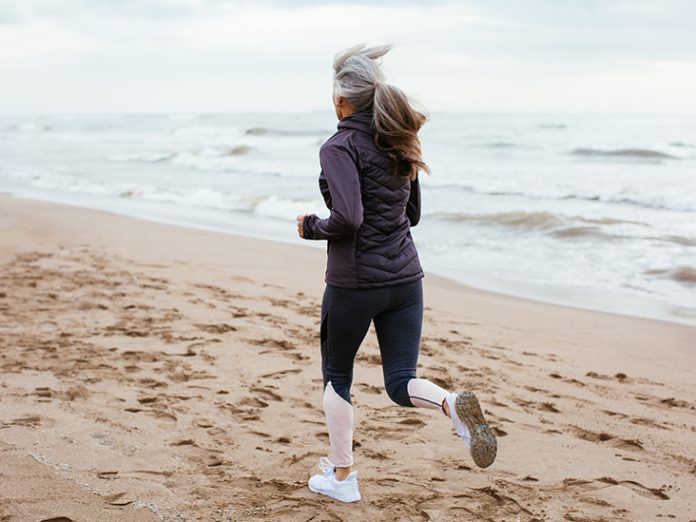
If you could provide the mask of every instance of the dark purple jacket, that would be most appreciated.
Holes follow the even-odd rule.
[[[329,218],[321,219],[314,214],[305,216],[303,223],[303,235],[305,239],[328,240],[328,257],[325,282],[330,285],[347,288],[365,288],[387,286],[414,281],[424,276],[410,230],[420,220],[420,182],[393,175],[393,161],[375,145],[371,111],[361,111],[343,118],[337,124],[338,131],[320,147],[321,173],[319,179],[319,187],[330,213]]]

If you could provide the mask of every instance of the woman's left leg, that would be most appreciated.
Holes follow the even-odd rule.
[[[447,391],[428,380],[417,378],[416,374],[423,317],[423,300],[422,280],[389,288],[389,306],[381,313],[373,318],[380,348],[386,392],[396,404],[407,407],[420,407],[443,410],[443,403],[448,395]]]
[[[438,409],[450,419],[456,431],[465,443],[478,467],[487,467],[494,462],[497,450],[497,441],[491,428],[486,422],[475,394],[470,391],[451,393],[428,380],[417,378],[416,373],[423,314],[422,283],[420,279],[414,283],[396,286],[390,289],[390,306],[373,319],[382,355],[382,361],[385,384],[388,394],[393,401],[402,406]]]

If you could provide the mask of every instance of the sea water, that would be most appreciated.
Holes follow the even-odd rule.
[[[563,304],[696,324],[696,115],[622,114],[533,114],[433,113],[421,132],[423,156],[432,169],[432,176],[422,175],[422,221],[412,231],[424,269],[476,287]],[[21,196],[57,201],[159,221],[253,236],[323,248],[321,244],[296,238],[295,215],[309,213],[328,216],[318,189],[318,148],[336,129],[336,117],[329,111],[298,114],[216,114],[0,116],[0,190]]]

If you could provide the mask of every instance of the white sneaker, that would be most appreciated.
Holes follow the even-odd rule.
[[[470,433],[466,425],[462,421],[456,413],[456,403],[457,393],[449,393],[446,398],[450,414],[450,417],[456,432],[464,442],[468,450],[470,447]]]
[[[459,393],[450,393],[446,398],[452,422],[455,429],[467,446],[472,457],[477,466],[485,468],[491,465],[495,460],[497,451],[497,440],[491,428],[487,423],[484,417],[478,401],[474,393],[469,391],[463,391]]]
[[[311,491],[325,495],[343,502],[352,502],[359,501],[361,497],[358,487],[357,477],[358,471],[352,471],[345,480],[338,481],[335,477],[334,466],[327,457],[321,457],[318,466],[322,473],[311,477],[308,482],[308,486]]]

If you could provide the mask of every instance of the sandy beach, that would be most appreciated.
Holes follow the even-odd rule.
[[[531,521],[696,520],[696,327],[546,304],[473,289],[430,274],[425,277],[426,310],[419,373],[448,389],[476,391],[499,438],[498,460],[487,470],[477,470],[445,417],[431,410],[403,409],[391,403],[383,390],[378,348],[372,329],[358,356],[353,390],[356,418],[355,444],[363,501],[349,506],[310,493],[305,482],[329,444],[322,411],[318,329],[325,260],[321,250],[148,222],[103,212],[1,195],[0,200],[0,353],[2,363],[0,403],[0,521],[359,520],[458,520]]]

